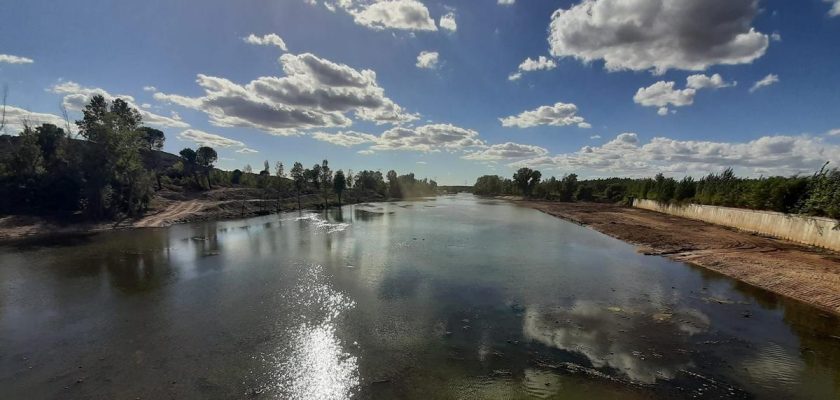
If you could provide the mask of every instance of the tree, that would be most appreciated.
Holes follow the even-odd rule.
[[[116,99],[109,104],[102,95],[94,95],[83,110],[83,120],[75,121],[81,136],[92,143],[84,150],[88,153],[84,158],[83,172],[85,183],[85,204],[89,213],[96,217],[106,215],[114,217],[123,212],[135,215],[147,207],[151,197],[150,174],[143,168],[139,150],[143,147],[142,134],[139,130],[142,118],[138,111],[132,108],[124,100]]]
[[[393,170],[389,170],[386,175],[388,183],[389,196],[392,198],[402,198],[402,193],[398,179],[397,173]]]
[[[513,179],[525,197],[531,197],[532,190],[539,184],[541,177],[541,172],[525,167],[521,168],[514,174]]]
[[[331,170],[328,165],[328,160],[324,159],[322,163],[320,170],[320,181],[321,183],[325,209],[328,208],[328,191],[331,184],[332,184],[333,174]]]
[[[333,182],[333,189],[336,194],[338,198],[339,207],[341,207],[342,194],[347,186],[347,182],[343,170],[338,170],[335,174]]]
[[[298,205],[298,209],[301,210],[301,204],[300,197],[301,191],[304,186],[306,182],[306,176],[304,168],[300,162],[295,162],[291,171],[290,172],[296,191]]]
[[[249,174],[253,173],[253,170],[250,164],[246,164],[243,168],[243,172],[247,174]]]
[[[277,161],[275,165],[275,173],[278,178],[285,178],[286,176],[284,170],[284,166],[282,162],[278,161]]]
[[[213,168],[213,164],[217,161],[218,157],[217,152],[213,148],[206,146],[202,146],[197,149],[196,154],[196,163],[201,167],[204,174],[207,179],[208,188],[212,189],[212,185],[210,181],[210,173]]]
[[[148,127],[142,127],[138,129],[142,135],[142,139],[147,149],[152,150],[156,150],[160,151],[163,147],[165,140],[165,136],[163,132],[157,129],[152,128]]]
[[[231,183],[235,184],[239,184],[241,180],[243,173],[240,169],[234,169],[236,170],[232,171],[231,178]]]
[[[354,177],[352,169],[348,169],[348,171],[346,175],[346,186],[348,189],[352,189],[353,187],[353,183]]]
[[[179,153],[179,154],[186,164],[192,165],[196,164],[197,159],[197,155],[196,151],[190,148],[183,148]]]

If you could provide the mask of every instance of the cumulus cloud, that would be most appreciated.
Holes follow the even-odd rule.
[[[511,5],[515,4],[515,0],[497,0],[497,4],[502,5]]]
[[[779,77],[774,74],[769,74],[763,78],[755,83],[750,89],[750,93],[754,92],[764,87],[770,86],[779,82]]]
[[[63,129],[67,129],[66,122],[62,117],[53,114],[33,112],[14,106],[6,106],[5,111],[5,123],[4,132],[10,134],[16,134],[22,131],[26,124],[32,127],[39,126],[46,123],[55,125]],[[70,123],[70,129],[74,134],[76,131],[75,124]]]
[[[832,3],[831,10],[830,8],[829,15],[833,17],[840,16],[840,0],[822,0],[825,2]]]
[[[30,64],[34,62],[34,60],[30,58],[12,55],[4,54],[0,54],[0,64],[4,63],[13,64]]]
[[[448,31],[453,32],[457,31],[457,25],[454,13],[450,12],[440,17],[439,24],[440,28]]]
[[[751,25],[759,10],[757,0],[584,0],[568,9],[559,9],[552,15],[549,30],[550,53],[557,57],[573,57],[585,62],[604,60],[606,70],[653,70],[657,75],[673,69],[700,71],[717,64],[729,65],[749,63],[765,54],[769,41],[768,35],[756,31]]]
[[[840,136],[840,128],[836,129],[829,130],[826,134],[828,136]]]
[[[158,89],[154,86],[149,85],[143,87],[143,91],[150,92],[156,92],[157,90]]]
[[[362,0],[333,0],[329,5],[342,9],[352,15],[356,24],[375,30],[391,29],[417,31],[437,31],[437,27],[429,12],[428,8],[421,2],[414,0],[382,0],[378,1]]]
[[[717,89],[735,86],[737,82],[727,82],[718,74],[707,76],[703,74],[690,75],[687,79],[687,84],[685,89],[675,89],[676,82],[671,81],[667,82],[663,81],[659,81],[647,87],[638,89],[633,99],[635,103],[648,107],[658,107],[657,115],[665,116],[672,112],[668,106],[681,107],[692,105],[697,92],[702,89]]]
[[[439,52],[421,51],[417,57],[416,67],[423,69],[433,69],[437,68],[439,60]]]
[[[245,154],[251,154],[258,153],[259,151],[249,148],[245,147],[236,151],[236,153]]]
[[[540,56],[535,60],[529,57],[520,64],[518,68],[517,72],[511,74],[508,78],[510,80],[516,80],[522,77],[523,72],[528,72],[540,70],[551,70],[556,68],[556,63],[552,60],[544,56]]]
[[[158,100],[205,112],[214,126],[255,128],[271,134],[284,135],[299,134],[298,130],[305,129],[351,126],[352,120],[345,114],[352,113],[356,118],[378,124],[409,122],[418,119],[417,115],[408,113],[386,96],[383,89],[376,83],[376,73],[371,70],[358,70],[307,53],[299,55],[285,54],[278,59],[286,76],[280,77],[269,76],[257,78],[244,86],[223,78],[198,74],[196,83],[204,89],[206,95],[196,98],[157,92],[154,97]]]
[[[826,143],[821,137],[776,135],[763,137],[746,142],[723,142],[680,140],[663,137],[657,137],[643,144],[636,133],[623,133],[604,145],[596,147],[585,146],[576,152],[519,161],[510,165],[514,167],[522,165],[538,165],[543,167],[577,171],[590,176],[596,175],[647,176],[660,172],[673,175],[688,175],[699,176],[728,167],[734,167],[739,174],[756,176],[806,174],[812,173],[826,161],[840,162],[840,146]]]
[[[541,125],[560,126],[577,125],[582,128],[592,127],[582,117],[577,115],[578,109],[575,104],[559,102],[550,106],[541,106],[534,110],[525,111],[517,115],[499,119],[504,127],[512,127],[527,128]]]
[[[255,45],[268,46],[274,46],[279,48],[283,51],[288,51],[286,44],[281,37],[276,34],[272,33],[261,36],[258,36],[253,33],[248,36],[242,39],[247,43]]]
[[[68,110],[81,111],[89,102],[91,97],[98,95],[103,96],[106,100],[111,101],[117,98],[121,99],[127,103],[130,107],[137,109],[142,117],[144,124],[170,128],[187,128],[191,125],[185,122],[168,117],[153,113],[136,104],[135,99],[129,95],[113,95],[105,90],[100,88],[96,88],[86,87],[71,81],[56,84],[49,89],[54,93],[64,94],[63,104]]]
[[[377,136],[369,134],[352,131],[342,131],[334,133],[318,132],[313,133],[312,137],[317,140],[326,142],[343,147],[350,147],[367,143],[373,143],[377,141]]]
[[[484,146],[484,142],[478,138],[478,132],[470,129],[463,128],[450,124],[430,124],[414,128],[404,127],[395,127],[386,131],[376,139],[374,145],[368,150],[404,150],[425,152],[444,151],[460,151],[475,147]]]
[[[687,78],[687,87],[699,90],[700,89],[717,89],[729,87],[737,85],[737,82],[726,82],[720,74],[715,74],[710,77],[703,74],[695,74],[697,75],[692,75]]]
[[[463,159],[484,161],[511,160],[527,158],[532,158],[545,156],[549,153],[547,149],[538,146],[507,142],[505,143],[492,145],[484,149],[468,153],[462,157]]]
[[[177,135],[178,139],[185,141],[191,141],[203,146],[207,146],[215,148],[242,147],[246,145],[242,142],[237,140],[231,139],[215,134],[193,129],[187,129]]]

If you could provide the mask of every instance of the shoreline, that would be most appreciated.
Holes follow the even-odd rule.
[[[242,198],[235,199],[229,198],[221,199],[203,198],[179,199],[160,198],[156,199],[157,205],[151,210],[139,218],[108,221],[61,222],[47,217],[14,215],[0,216],[0,245],[66,236],[85,235],[117,230],[125,230],[151,228],[163,228],[178,224],[208,221],[220,221],[254,217],[298,210],[296,198],[282,198],[278,208],[278,199]],[[323,199],[314,195],[301,195],[301,211],[317,211],[323,209]],[[388,201],[388,199],[375,199],[362,196],[358,198],[349,198],[342,202],[342,206],[372,202]],[[330,200],[330,207],[337,207],[337,203]]]
[[[809,305],[835,315],[840,315],[840,254],[827,250],[801,245],[786,241],[757,235],[703,222],[640,209],[597,203],[565,203],[505,198],[511,202],[589,228],[633,245],[643,254],[664,256],[675,261],[687,263],[713,271],[739,281]]]

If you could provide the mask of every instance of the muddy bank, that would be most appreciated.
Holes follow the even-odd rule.
[[[666,256],[671,259],[700,266],[744,282],[809,304],[824,310],[840,315],[840,254],[803,246],[780,240],[750,234],[702,222],[649,211],[606,204],[584,203],[564,203],[517,200],[513,202],[595,229],[610,236],[638,245],[640,251],[646,254]]]
[[[0,216],[0,241],[29,240],[47,236],[70,235],[99,232],[115,229],[126,229],[164,227],[181,223],[242,218],[298,210],[297,197],[275,198],[271,196],[264,196],[261,190],[245,188],[220,188],[200,193],[160,192],[153,201],[151,208],[140,218],[116,221],[98,222],[63,220],[53,218],[33,216]],[[346,193],[341,203],[348,204],[381,201],[385,199],[372,193],[355,193],[351,191]],[[300,206],[304,210],[314,210],[323,209],[324,205],[323,198],[316,194],[306,194],[301,196]],[[329,204],[331,208],[337,206],[337,199],[331,198]]]

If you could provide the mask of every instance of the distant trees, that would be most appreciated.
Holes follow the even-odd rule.
[[[386,177],[387,177],[389,194],[391,198],[402,198],[402,194],[398,180],[398,174],[393,170],[388,170]]]

